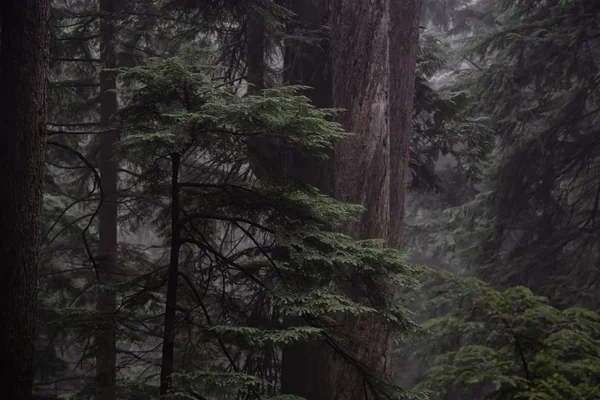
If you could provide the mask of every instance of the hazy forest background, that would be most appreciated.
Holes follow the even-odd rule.
[[[386,399],[600,399],[600,0],[3,0],[0,6],[0,126],[3,139],[0,154],[0,398],[5,399],[85,399],[108,400],[188,399],[357,400]]]

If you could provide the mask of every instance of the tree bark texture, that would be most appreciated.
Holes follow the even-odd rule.
[[[46,138],[46,89],[49,67],[50,21],[50,0],[5,0],[0,3],[1,32],[0,59],[0,133],[3,138],[0,150],[0,275],[0,398],[10,400],[26,400],[32,397],[34,331],[37,296],[37,282],[40,254],[42,222],[44,157]]]
[[[362,0],[331,0],[327,2],[302,2],[291,0],[290,9],[296,13],[299,19],[315,26],[326,21],[331,25],[332,37],[330,54],[321,59],[316,55],[319,47],[313,46],[312,57],[299,62],[294,58],[299,54],[288,48],[285,67],[292,70],[290,82],[316,86],[314,101],[319,106],[347,109],[337,120],[355,136],[336,143],[332,165],[319,170],[327,171],[325,179],[309,174],[311,161],[291,156],[287,159],[289,170],[307,183],[311,183],[343,202],[362,204],[366,209],[357,223],[347,224],[345,231],[357,239],[384,238],[392,247],[399,247],[401,242],[404,193],[414,89],[415,60],[418,35],[418,1]],[[341,330],[358,338],[339,345],[336,352],[327,346],[299,345],[284,350],[282,392],[306,397],[310,400],[323,399],[362,399],[374,397],[367,377],[391,382],[391,348],[388,329],[379,318],[341,316],[338,320]],[[353,274],[347,285],[347,292],[354,300],[370,305],[379,300],[370,295],[386,283]],[[301,377],[295,380],[290,372],[287,376],[294,384],[286,382],[286,365],[295,365],[293,371]],[[306,368],[313,373],[301,373],[300,368]],[[303,49],[302,54],[312,53]]]
[[[102,201],[99,211],[99,240],[98,271],[99,282],[96,307],[98,312],[104,314],[104,324],[99,327],[96,337],[97,346],[95,388],[97,400],[116,400],[116,364],[117,360],[115,315],[117,310],[116,294],[103,286],[118,282],[121,277],[118,272],[117,225],[118,201],[118,164],[114,157],[119,133],[113,130],[100,135],[100,149],[99,170],[101,179]],[[116,0],[100,0],[100,56],[103,69],[117,68],[115,46],[116,33],[115,18],[118,5]],[[112,118],[118,111],[117,94],[113,91],[116,87],[115,73],[103,70],[100,74],[100,123],[107,131],[111,125]]]
[[[334,195],[336,199],[349,203],[362,204],[366,209],[358,221],[347,225],[345,232],[358,239],[377,238],[388,239],[390,227],[390,121],[389,117],[390,97],[389,34],[390,25],[389,0],[368,1],[364,0],[333,0],[331,9],[333,78],[333,106],[347,110],[338,117],[338,121],[354,136],[336,143],[334,160]],[[368,316],[355,317],[346,315],[339,318],[340,330],[357,338],[339,344],[341,350],[356,362],[352,363],[337,352],[328,352],[324,362],[329,382],[325,399],[359,399],[372,398],[371,379],[391,381],[391,346],[388,329],[380,318]],[[383,282],[368,282],[369,278],[352,273],[348,283],[347,292],[353,300],[366,304],[372,304],[370,293],[375,292]]]
[[[408,170],[409,154],[414,97],[416,62],[418,48],[419,28],[419,18],[421,6],[421,0],[405,0],[401,1],[391,1],[390,6],[390,82],[391,101],[390,114],[391,136],[391,172],[392,178],[390,182],[390,231],[389,242],[390,246],[399,249],[404,249],[403,237],[405,198],[405,193],[409,178]]]

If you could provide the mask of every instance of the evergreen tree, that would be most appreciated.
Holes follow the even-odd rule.
[[[0,395],[7,399],[30,399],[32,394],[34,338],[35,334],[35,309],[38,297],[37,284],[40,254],[42,211],[42,187],[44,154],[46,134],[46,83],[48,75],[50,33],[50,5],[48,1],[5,1],[0,6],[0,96],[3,105],[0,114],[0,126],[5,139],[0,154],[0,160],[2,200],[0,204],[0,256],[2,260],[0,298],[0,355],[2,359],[0,370]]]
[[[449,212],[450,222],[461,220],[459,225],[451,224],[456,249],[467,263],[478,266],[479,275],[503,287],[518,284],[530,286],[536,293],[547,295],[556,304],[580,304],[596,309],[598,305],[595,286],[596,234],[596,194],[598,186],[595,170],[595,138],[597,134],[596,110],[598,61],[594,45],[599,27],[592,16],[597,11],[595,2],[553,1],[540,3],[508,1],[499,3],[480,2],[477,7],[495,17],[494,24],[483,34],[477,34],[468,41],[465,53],[471,60],[477,60],[478,69],[470,71],[472,88],[479,98],[478,111],[490,117],[497,137],[497,144],[486,178],[487,189],[470,204]]]

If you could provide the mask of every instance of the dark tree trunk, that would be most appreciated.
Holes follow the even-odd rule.
[[[50,32],[50,0],[3,0],[0,4],[1,33],[0,58],[0,132],[3,138],[0,153],[0,282],[0,398],[10,400],[28,400],[32,395],[33,367],[32,363],[37,290],[37,282],[41,241],[43,193],[43,169],[46,138],[46,86],[48,77]]]
[[[179,272],[179,264],[181,241],[181,229],[179,220],[180,216],[179,193],[179,184],[180,154],[175,153],[171,155],[172,161],[171,204],[171,245],[170,262],[168,267],[166,305],[164,324],[162,353],[160,377],[160,392],[161,396],[165,396],[172,387],[172,380],[171,376],[174,370],[174,351],[177,326],[176,305],[177,307],[177,287]]]
[[[120,277],[118,272],[117,227],[118,199],[118,164],[114,157],[118,138],[117,130],[113,130],[102,134],[100,138],[100,153],[99,168],[103,198],[99,211],[99,242],[98,269],[99,283],[96,306],[98,311],[104,315],[104,323],[99,327],[96,337],[97,346],[95,387],[97,400],[116,400],[116,330],[115,315],[117,310],[116,293],[105,289],[102,285],[109,285],[116,282]],[[116,28],[114,19],[117,5],[115,0],[100,0],[100,10],[101,14],[100,27],[101,36],[100,55],[103,68],[113,68],[117,67],[115,48],[115,40]],[[100,72],[100,123],[106,129],[110,128],[112,118],[118,109],[117,94],[113,91],[116,87],[115,73],[104,71]]]
[[[403,240],[405,193],[409,178],[408,169],[408,164],[414,96],[416,60],[418,48],[419,28],[419,19],[421,4],[421,0],[390,1],[390,2],[390,88],[391,96],[390,100],[391,152],[391,174],[393,178],[390,182],[390,230],[389,245],[395,248],[404,249]]]
[[[264,56],[265,48],[264,44],[265,36],[264,17],[255,12],[251,11],[248,17],[246,28],[248,60],[247,63],[247,81],[250,85],[248,89],[248,94],[258,94],[265,86],[265,69]]]

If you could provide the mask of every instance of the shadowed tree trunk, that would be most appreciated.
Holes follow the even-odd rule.
[[[390,182],[390,211],[391,215],[389,245],[398,249],[404,248],[403,239],[405,194],[409,176],[407,169],[411,136],[411,128],[414,98],[415,77],[419,32],[419,19],[421,4],[421,0],[406,0],[402,1],[391,1],[390,6],[391,21],[390,26],[390,78],[391,102],[390,113],[391,135],[391,173],[393,178]]]
[[[172,388],[172,374],[174,371],[175,340],[177,332],[177,289],[179,273],[179,267],[181,243],[180,204],[179,189],[179,177],[181,162],[181,155],[174,152],[171,156],[172,171],[171,182],[171,243],[170,258],[167,277],[166,307],[165,312],[161,363],[160,378],[160,395],[165,397]]]
[[[33,368],[32,364],[38,270],[40,258],[43,194],[43,169],[46,138],[46,87],[49,65],[50,21],[50,0],[3,0],[0,4],[1,41],[0,48],[0,132],[2,139],[0,150],[0,312],[0,398],[10,400],[26,400],[32,397]]]
[[[119,278],[117,268],[117,228],[118,194],[117,190],[118,174],[118,164],[114,157],[119,134],[115,129],[102,134],[100,138],[100,153],[99,168],[103,198],[99,211],[99,243],[98,268],[99,284],[97,302],[97,310],[104,315],[104,323],[98,330],[96,337],[97,346],[95,388],[97,400],[116,400],[116,329],[115,316],[117,308],[115,293],[102,287],[115,283]],[[100,0],[100,10],[101,14],[100,27],[100,55],[103,68],[116,68],[115,36],[116,34],[115,15],[118,5],[116,0]],[[117,94],[113,91],[116,87],[115,72],[101,71],[100,76],[100,124],[108,130],[113,116],[118,110]]]

